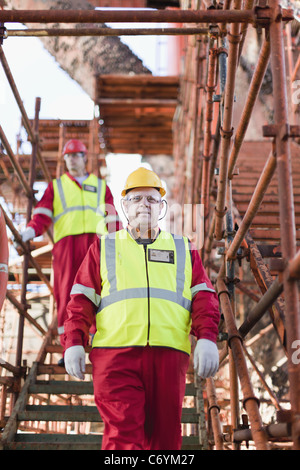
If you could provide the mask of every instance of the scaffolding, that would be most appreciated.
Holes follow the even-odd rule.
[[[185,37],[185,53],[183,70],[179,82],[179,94],[173,120],[173,150],[175,170],[175,198],[182,208],[187,204],[203,207],[203,243],[200,249],[203,262],[214,283],[219,297],[222,316],[218,341],[220,357],[220,369],[216,378],[200,381],[194,376],[191,364],[188,373],[186,399],[183,415],[184,449],[242,449],[245,442],[258,450],[285,448],[300,449],[300,361],[297,352],[300,346],[300,319],[298,281],[300,277],[299,232],[299,136],[299,103],[292,101],[292,85],[300,74],[299,45],[292,36],[290,24],[295,18],[294,8],[282,8],[277,0],[268,3],[238,0],[218,2],[182,2],[182,9],[152,11],[42,10],[0,10],[0,21],[3,25],[10,22],[49,23],[77,23],[78,28],[12,30],[2,33],[11,36],[158,34],[180,35]],[[8,374],[0,376],[2,449],[22,449],[29,443],[17,432],[29,430],[39,436],[33,448],[67,448],[66,436],[73,434],[76,448],[99,448],[102,430],[100,419],[92,404],[91,367],[87,367],[87,380],[82,383],[70,380],[59,366],[51,363],[52,355],[61,350],[57,342],[56,320],[51,275],[45,275],[29,243],[24,243],[5,209],[1,206],[6,225],[23,252],[20,300],[8,289],[6,299],[19,312],[19,321],[15,365],[1,359],[0,367]],[[0,59],[20,110],[23,124],[33,147],[27,177],[0,126],[0,139],[26,200],[26,221],[30,220],[35,201],[33,185],[38,167],[45,181],[53,179],[43,156],[39,133],[40,98],[36,99],[34,120],[28,118],[4,54],[4,48],[0,45]],[[249,350],[261,340],[265,341],[273,331],[287,364],[288,391],[283,399],[277,397]],[[232,127],[237,73],[247,35],[254,30],[259,33],[261,40],[260,51],[237,128]],[[270,61],[273,91],[273,121],[263,126],[258,144],[250,147],[245,138]],[[29,267],[34,267],[37,276],[47,288],[49,316],[47,327],[43,327],[29,312],[28,297]],[[23,352],[24,328],[25,320],[39,333],[40,349],[31,367],[27,366]],[[147,22],[179,24],[176,28],[129,29],[93,27],[108,22]],[[275,410],[271,422],[264,422],[260,408],[264,401]],[[3,158],[2,169],[13,189],[14,183]],[[97,139],[98,129],[94,121],[91,125],[92,140]],[[258,398],[254,374],[259,380],[263,399]],[[99,172],[99,158],[103,162],[103,156],[95,154],[95,170]],[[51,249],[52,238],[50,232],[44,253]],[[93,23],[92,28],[80,27],[82,23]],[[58,156],[56,174],[61,174]],[[76,404],[76,418],[71,418]]]

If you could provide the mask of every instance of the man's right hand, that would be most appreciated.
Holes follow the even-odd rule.
[[[30,240],[36,237],[35,230],[31,227],[27,227],[21,234],[22,241],[25,243],[26,242],[29,240]]]
[[[30,240],[36,237],[35,230],[31,227],[27,227],[24,231],[20,233],[20,236],[23,242],[25,243]],[[23,253],[23,249],[19,242],[15,239],[13,239],[13,245],[19,255],[22,255]]]
[[[79,346],[72,346],[65,351],[64,360],[65,364],[65,368],[68,374],[77,378],[84,380],[85,366],[85,350],[83,346],[77,345]]]

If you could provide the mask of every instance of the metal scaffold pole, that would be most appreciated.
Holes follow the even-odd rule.
[[[282,12],[278,0],[272,0],[270,4],[273,16],[270,26],[271,62],[273,79],[275,135],[276,155],[278,179],[278,192],[280,209],[281,242],[283,259],[287,263],[296,255],[295,214],[293,192],[292,165],[289,138],[289,123],[287,103],[287,94],[283,34]],[[300,450],[300,363],[293,361],[295,346],[300,338],[300,323],[299,294],[297,281],[289,277],[288,271],[283,271],[283,280],[285,301],[288,359],[288,364],[292,418],[293,427],[292,428],[294,445],[295,449]]]
[[[38,131],[38,127],[40,107],[41,99],[37,97],[35,107],[34,129],[35,137],[35,142],[32,147],[32,151],[31,156],[30,165],[29,184],[31,192],[31,196],[28,200],[26,215],[26,224],[30,221],[32,213],[33,203],[33,186],[35,181],[36,175],[36,157],[37,153]],[[27,306],[26,298],[28,279],[29,281],[28,272],[30,258],[28,253],[25,253],[24,257],[23,266],[22,282],[21,299],[21,303],[24,307],[27,313]],[[17,345],[16,358],[16,366],[20,367],[22,363],[22,354],[24,334],[24,323],[25,319],[23,315],[19,319],[19,324]],[[28,251],[29,249],[29,243],[27,242]]]

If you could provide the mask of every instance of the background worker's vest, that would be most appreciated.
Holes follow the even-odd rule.
[[[76,235],[86,233],[97,233],[101,235],[107,233],[105,222],[105,202],[106,184],[104,180],[98,178],[92,173],[85,179],[81,188],[65,174],[60,178],[53,181],[54,197],[53,205],[54,239],[55,243],[64,237],[71,235]]]
[[[161,346],[173,348],[189,354],[191,349],[189,338],[190,324],[192,266],[188,240],[184,237],[178,237],[166,232],[162,231],[154,242],[148,245],[138,244],[125,229],[101,238],[101,253],[100,274],[102,282],[100,304],[96,318],[97,330],[93,340],[93,347],[116,347],[139,346]]]

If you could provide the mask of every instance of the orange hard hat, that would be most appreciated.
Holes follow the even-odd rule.
[[[160,179],[156,173],[143,167],[140,167],[129,175],[126,181],[124,188],[121,193],[122,196],[125,196],[127,192],[135,188],[140,187],[147,187],[156,188],[160,193],[162,197],[166,194],[165,190]]]
[[[65,145],[63,149],[63,156],[67,154],[80,152],[85,154],[87,153],[87,149],[85,145],[79,140],[75,139],[70,139]]]

